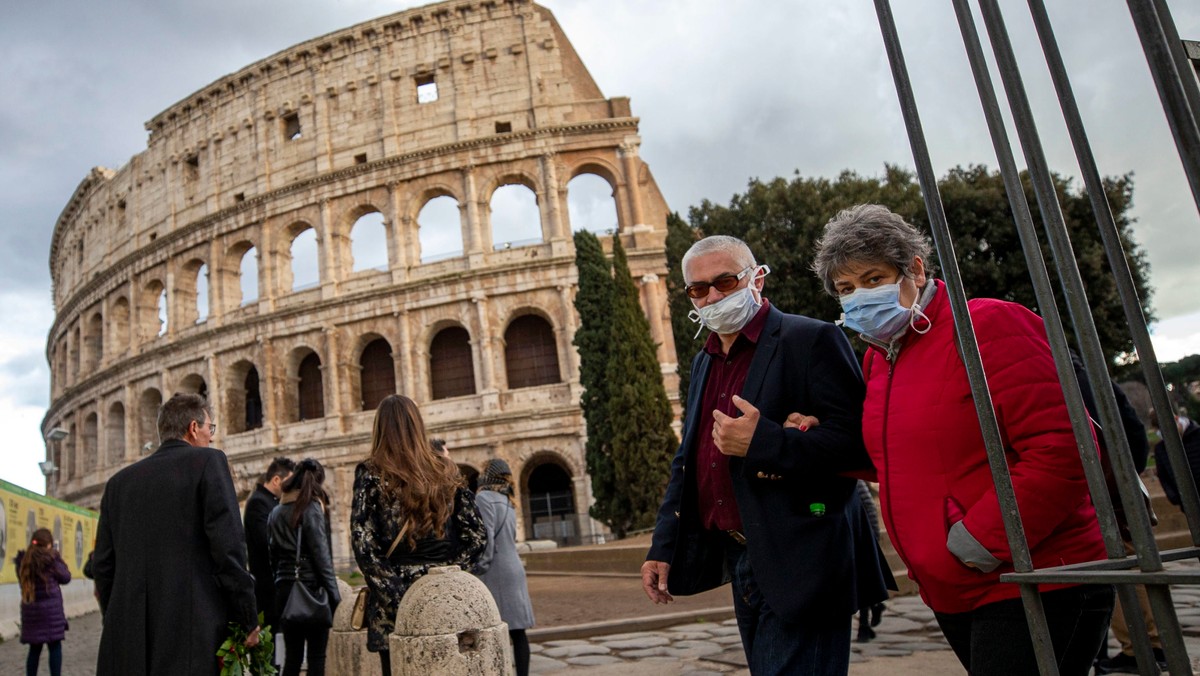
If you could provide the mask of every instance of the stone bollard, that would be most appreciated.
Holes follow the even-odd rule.
[[[481,581],[457,567],[438,567],[415,582],[401,599],[394,632],[389,638],[392,676],[485,676],[511,676],[515,673],[512,650],[507,625],[502,622],[492,595]]]
[[[339,578],[338,585],[342,600],[335,612],[328,643],[326,670],[328,674],[355,676],[382,676],[378,654],[367,651],[367,629],[355,631],[351,629],[351,617],[357,590]]]

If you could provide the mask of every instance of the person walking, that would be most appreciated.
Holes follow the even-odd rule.
[[[281,633],[275,606],[275,578],[270,559],[268,519],[271,513],[279,503],[279,497],[283,491],[283,483],[292,476],[296,463],[287,457],[277,457],[269,465],[246,502],[243,519],[249,568],[255,583],[256,606],[264,616],[264,627],[270,627],[272,633]]]
[[[517,676],[528,676],[530,663],[530,648],[526,630],[534,625],[534,617],[524,569],[515,547],[516,535],[514,484],[509,465],[503,459],[493,458],[486,462],[480,478],[475,502],[486,530],[487,540],[484,552],[476,566],[476,571],[495,599],[501,618],[508,626],[513,647]]]
[[[40,528],[33,535],[28,549],[17,553],[15,560],[20,586],[21,601],[20,610],[21,624],[20,641],[29,646],[26,664],[26,676],[36,676],[39,668],[40,656],[44,646],[48,647],[48,661],[51,676],[60,676],[62,667],[62,642],[69,627],[66,616],[60,586],[71,582],[71,573],[54,545],[53,535],[48,529]]]
[[[311,590],[324,589],[332,612],[341,601],[332,562],[331,533],[327,513],[329,498],[324,488],[325,470],[317,460],[308,458],[295,465],[294,472],[282,486],[280,504],[273,509],[268,520],[270,562],[274,575],[275,616],[280,617],[295,584],[302,584]],[[313,625],[290,626],[285,623],[282,629],[285,641],[285,661],[282,676],[298,676],[307,651],[307,676],[323,676],[330,627]]]
[[[102,497],[93,568],[104,622],[97,661],[96,676],[192,675],[213,676],[219,670],[216,652],[229,633],[229,623],[238,623],[247,633],[246,646],[258,646],[259,634],[253,579],[247,569],[244,533],[228,461],[222,451],[208,447],[217,428],[205,399],[201,395],[177,393],[159,409],[157,425],[161,445],[153,454],[117,472],[108,480]]]
[[[393,631],[399,602],[412,583],[436,566],[456,565],[469,570],[477,563],[486,546],[486,532],[475,506],[474,496],[464,488],[459,472],[432,451],[419,409],[410,398],[391,394],[380,403],[375,415],[369,458],[356,466],[351,515],[351,542],[357,563],[369,588],[365,610],[368,651],[379,653],[383,674],[391,674],[388,635]]]

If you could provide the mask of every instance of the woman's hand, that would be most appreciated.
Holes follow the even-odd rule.
[[[802,432],[820,426],[820,421],[814,416],[805,415],[798,412],[792,412],[787,418],[783,426],[786,430],[787,428],[798,429]]]

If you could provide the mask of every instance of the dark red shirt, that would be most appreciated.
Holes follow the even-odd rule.
[[[733,417],[740,417],[741,413],[732,402],[732,397],[740,393],[746,379],[758,340],[765,324],[770,303],[764,297],[762,307],[738,335],[727,354],[723,353],[719,335],[714,332],[710,334],[703,349],[712,357],[700,402],[699,414],[698,445],[696,452],[696,476],[701,523],[705,528],[721,530],[741,530],[742,524],[732,487],[728,456],[719,451],[712,437],[715,409]]]

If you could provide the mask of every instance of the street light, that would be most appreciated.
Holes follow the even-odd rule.
[[[69,436],[69,432],[68,431],[58,427],[54,427],[48,432],[47,437],[48,440],[57,442],[62,440]]]
[[[48,478],[54,473],[58,471],[58,468],[52,460],[38,462],[38,465],[44,476]]]

